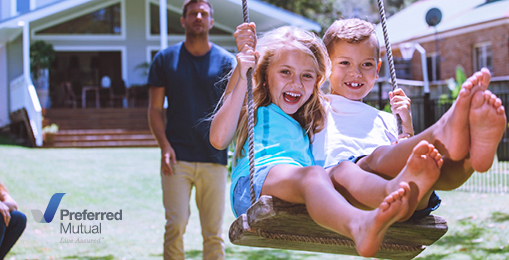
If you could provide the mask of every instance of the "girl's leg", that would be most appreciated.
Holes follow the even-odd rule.
[[[348,237],[355,241],[358,253],[363,256],[372,256],[378,251],[384,235],[389,226],[407,214],[408,206],[409,186],[404,182],[395,191],[385,198],[374,211],[366,211],[355,208],[342,197],[334,188],[330,178],[323,168],[314,166],[304,168],[291,165],[277,165],[271,169],[263,185],[261,194],[274,196],[286,201],[294,203],[304,203],[312,219],[318,224]]]
[[[400,182],[404,182],[410,184],[409,208],[409,212],[402,220],[408,219],[416,209],[421,209],[426,207],[431,193],[430,189],[439,177],[439,171],[442,164],[441,156],[434,146],[425,141],[421,141],[412,151],[412,153],[403,169],[396,177],[391,180],[387,180],[381,177],[361,169],[355,164],[351,162],[343,162],[332,168],[329,172],[333,183],[337,190],[342,194],[355,206],[365,208],[365,207],[372,208],[376,207],[381,203],[382,199],[398,187]],[[418,204],[423,200],[423,205]]]

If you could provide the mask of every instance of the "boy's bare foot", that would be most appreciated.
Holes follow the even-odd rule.
[[[409,206],[409,212],[399,221],[404,221],[411,217],[413,213],[424,196],[434,184],[438,178],[440,173],[440,169],[444,163],[441,155],[433,145],[424,140],[416,145],[408,159],[406,165],[400,173],[395,178],[388,182],[386,190],[388,194],[397,189],[399,185],[399,183],[404,182],[408,183],[410,187]]]
[[[505,110],[500,99],[489,91],[486,90],[477,92],[473,95],[470,107],[469,115],[470,137],[470,158],[473,169],[479,172],[486,172],[492,165],[497,148],[506,127],[506,121]]]
[[[483,91],[487,89],[491,78],[489,70],[484,67],[481,71],[477,72],[463,83],[462,87],[456,100],[452,106],[440,119],[434,127],[434,139],[433,143],[438,150],[445,156],[452,160],[460,160],[465,158],[468,154],[470,146],[469,118],[468,115],[473,94],[479,91]]]
[[[356,245],[356,249],[359,255],[366,257],[374,256],[378,251],[388,228],[408,212],[409,184],[402,182],[400,184],[400,188],[388,195],[379,206],[379,207],[372,211],[365,211],[356,228],[351,229]]]

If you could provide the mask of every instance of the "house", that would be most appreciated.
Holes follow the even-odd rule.
[[[492,73],[492,83],[489,88],[498,93],[508,91],[509,71],[509,0],[419,0],[387,19],[387,29],[394,56],[397,77],[402,83],[419,86],[419,91],[413,94],[421,95],[427,89],[422,87],[426,82],[425,72],[430,84],[431,97],[436,97],[447,91],[446,80],[455,78],[456,68],[460,65],[468,76],[486,66]],[[384,40],[381,23],[377,27],[377,33],[380,43],[385,51]],[[439,23],[433,26],[433,21],[429,24],[426,19],[427,14],[430,19],[436,18]],[[402,58],[408,48],[410,51],[410,60],[406,61]],[[416,46],[420,51],[413,51]],[[407,81],[403,79],[414,80]]]
[[[81,106],[87,106],[87,98],[93,96],[89,89],[98,99],[101,80],[104,76],[110,77],[112,86],[114,80],[122,80],[127,87],[145,84],[146,68],[157,51],[164,47],[184,40],[184,31],[180,24],[180,16],[183,0],[1,0],[0,5],[0,128],[9,126],[14,118],[25,118],[28,134],[37,146],[42,146],[42,109],[65,105],[68,100],[65,92],[70,85],[77,99],[81,99]],[[211,32],[211,40],[234,53],[236,49],[233,34],[237,25],[243,21],[241,0],[210,0],[214,8],[214,27]],[[320,25],[297,15],[261,1],[248,0],[250,21],[256,22],[258,33],[284,25],[293,25],[309,30],[320,31]],[[30,44],[40,40],[53,44],[56,55],[49,78],[49,84],[33,82],[30,71]],[[160,15],[167,18],[161,21]]]

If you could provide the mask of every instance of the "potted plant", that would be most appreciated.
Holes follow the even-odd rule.
[[[31,44],[30,49],[30,65],[33,79],[40,101],[42,107],[45,108],[48,106],[49,76],[49,70],[53,61],[55,60],[55,52],[52,44],[47,43],[41,40],[38,40]]]
[[[54,142],[54,136],[56,132],[57,132],[59,128],[58,127],[55,123],[51,123],[53,124],[46,126],[42,129],[43,137],[43,144],[46,145],[52,145]]]

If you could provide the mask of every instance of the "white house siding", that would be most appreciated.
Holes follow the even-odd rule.
[[[7,49],[8,67],[7,74],[8,72],[8,83],[17,78],[23,74],[23,40],[21,35],[14,40],[6,44]]]
[[[7,53],[5,45],[0,44],[0,93],[9,93],[8,88],[9,85],[7,79],[8,79],[7,74]],[[10,122],[9,117],[8,108],[9,104],[7,95],[0,95],[0,127],[6,125]]]
[[[121,51],[122,59],[121,70],[122,68],[122,74],[127,86],[145,84],[146,78],[142,70],[135,68],[143,62],[149,62],[151,58],[150,54],[152,50],[159,51],[159,36],[153,36],[147,37],[148,24],[150,20],[148,16],[150,15],[148,9],[150,0],[107,0],[98,5],[96,1],[94,5],[90,3],[49,16],[38,20],[31,23],[31,38],[32,42],[36,40],[44,40],[49,43],[53,44],[56,51]],[[36,31],[52,26],[57,21],[61,23],[83,14],[92,12],[101,8],[114,4],[119,2],[121,3],[122,17],[123,21],[122,26],[123,33],[119,36],[86,36],[64,35],[36,35]],[[233,36],[211,36],[211,40],[220,45],[230,50],[235,50],[235,45]],[[170,45],[178,42],[184,39],[184,35],[170,35],[168,44]],[[234,28],[238,25],[228,25],[228,27]],[[180,16],[180,12],[172,14]]]
[[[155,43],[147,41],[145,31],[147,21],[146,16],[150,13],[145,10],[146,6],[145,1],[127,0],[125,9],[127,18],[126,21],[127,32],[126,36],[127,58],[127,66],[128,76],[126,80],[129,85],[144,84],[146,81],[146,77],[141,70],[135,68],[136,66],[147,61],[146,45]],[[157,42],[155,42],[156,46]]]

